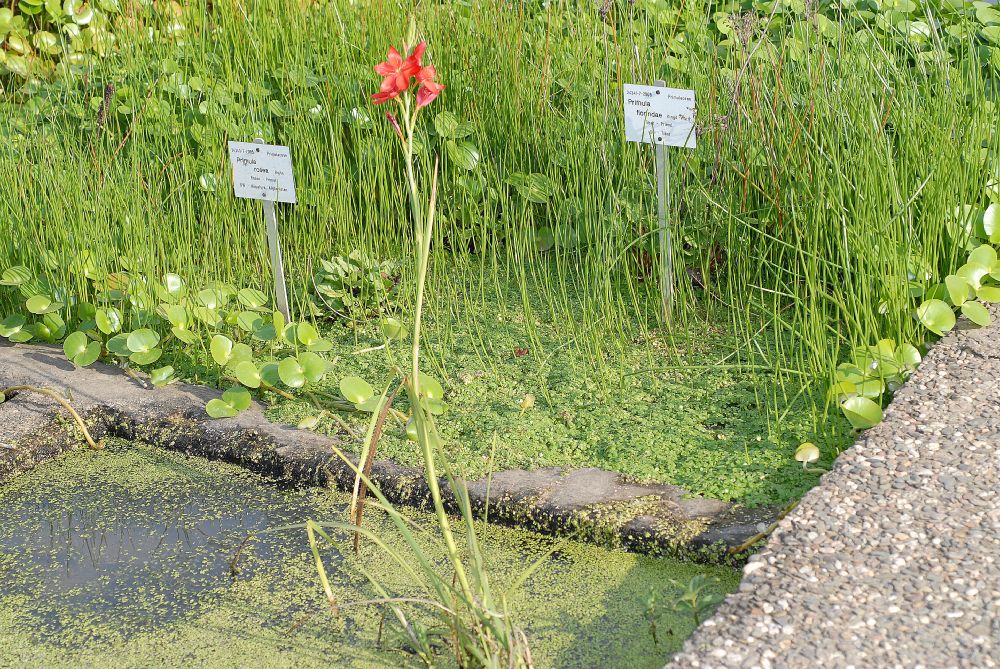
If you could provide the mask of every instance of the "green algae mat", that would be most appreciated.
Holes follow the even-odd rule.
[[[210,462],[141,445],[116,442],[102,452],[76,451],[14,479],[0,490],[0,667],[330,667],[418,667],[416,659],[404,651],[390,624],[381,627],[381,608],[345,605],[372,598],[374,593],[353,567],[357,559],[378,575],[393,594],[408,595],[408,583],[370,547],[355,557],[345,536],[343,553],[327,549],[323,555],[344,608],[335,616],[326,604],[303,530],[271,530],[307,520],[343,520],[347,498],[332,491],[283,487],[236,466]],[[731,570],[642,557],[569,542],[562,545],[517,594],[511,606],[529,635],[537,667],[660,667],[694,628],[690,616],[668,611],[655,619],[655,643],[645,604],[652,594],[664,602],[680,596],[682,585],[700,573],[710,577],[713,589],[721,594],[735,588],[739,576]],[[553,545],[552,540],[524,532],[482,525],[483,542],[500,585]],[[392,544],[393,528],[372,511],[365,522]]]

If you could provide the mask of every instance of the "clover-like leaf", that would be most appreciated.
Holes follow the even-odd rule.
[[[129,335],[128,333],[121,333],[109,339],[106,344],[106,347],[109,352],[120,357],[127,357],[133,353],[129,348],[127,343]]]
[[[982,244],[969,253],[968,262],[980,265],[988,269],[993,267],[997,261],[997,252],[993,247],[987,244]]]
[[[981,286],[976,292],[977,298],[984,301],[994,303],[1000,302],[1000,287],[991,285],[989,286]]]
[[[77,366],[84,367],[94,363],[100,356],[102,348],[100,342],[92,341],[84,332],[76,331],[68,336],[65,340],[63,345],[65,356]]]
[[[27,321],[23,315],[19,314],[14,314],[7,317],[0,323],[0,336],[6,337],[10,337],[15,334],[22,331]]]
[[[444,391],[442,386],[437,380],[430,376],[420,372],[419,375],[419,393],[421,397],[437,400],[443,399],[444,395]]]
[[[244,288],[237,292],[237,299],[247,310],[261,310],[267,305],[269,300],[264,293],[256,289]]]
[[[950,306],[942,300],[934,299],[924,301],[921,305],[917,307],[916,313],[919,320],[924,326],[932,332],[940,336],[949,331],[955,326],[956,320],[955,315]]]
[[[858,396],[845,400],[841,405],[841,409],[848,420],[855,429],[867,429],[876,425],[882,421],[883,417],[883,413],[881,408],[877,403],[870,399]]]
[[[162,356],[162,349],[158,348],[153,348],[146,351],[133,352],[129,357],[129,360],[134,364],[142,366],[154,363]]]
[[[320,340],[319,335],[315,328],[309,323],[300,323],[295,326],[295,338],[303,345],[308,346]]]
[[[955,274],[966,279],[973,289],[978,290],[982,285],[982,281],[991,272],[992,265],[987,266],[976,262],[968,262],[960,268]]]
[[[393,340],[401,340],[405,334],[405,329],[403,324],[400,320],[390,317],[386,317],[381,323],[382,332],[386,339]]]

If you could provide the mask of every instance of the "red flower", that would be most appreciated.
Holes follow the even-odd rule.
[[[433,65],[421,67],[416,74],[416,79],[420,86],[417,93],[417,106],[422,107],[426,106],[432,102],[444,90],[445,86],[433,80],[437,73]]]
[[[408,88],[411,79],[420,69],[419,58],[415,61],[410,57],[404,60],[395,48],[390,47],[386,61],[376,65],[375,72],[384,77],[383,81],[380,87],[380,93],[376,96],[389,95],[385,99],[394,97]]]

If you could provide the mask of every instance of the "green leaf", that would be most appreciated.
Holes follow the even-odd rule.
[[[154,348],[147,351],[134,352],[129,356],[129,360],[134,364],[142,366],[154,363],[162,356],[162,349],[158,348]]]
[[[420,372],[419,375],[419,392],[420,396],[430,399],[441,400],[444,396],[444,391],[442,385],[434,378]]]
[[[256,365],[251,360],[242,360],[231,367],[230,371],[240,383],[249,388],[259,388],[261,385],[261,375]]]
[[[199,337],[189,330],[173,327],[171,330],[171,334],[180,341],[186,344],[193,345],[199,341]]]
[[[401,321],[395,318],[389,317],[383,320],[381,324],[382,332],[386,339],[393,340],[401,340],[405,333],[404,325]]]
[[[241,386],[232,386],[223,393],[222,400],[233,407],[238,411],[243,411],[249,408],[252,402],[252,397],[248,390]]]
[[[809,441],[801,444],[796,448],[794,456],[795,460],[804,464],[808,464],[817,461],[820,456],[820,452],[817,446]]]
[[[918,349],[912,345],[907,343],[903,343],[899,347],[896,354],[897,358],[904,368],[910,371],[915,370],[919,365],[922,359],[921,355]]]
[[[109,352],[122,357],[129,357],[132,353],[127,345],[128,335],[127,333],[121,333],[109,339],[106,345]]]
[[[222,418],[234,417],[240,413],[236,408],[220,399],[211,399],[206,405],[206,410],[209,416],[217,419]]]
[[[973,262],[969,262],[962,266],[955,274],[966,279],[973,289],[977,290],[981,287],[983,278],[990,273],[992,265],[988,266]]]
[[[210,352],[213,359],[219,366],[224,366],[230,361],[234,344],[233,341],[224,335],[217,334],[212,337],[210,344]]]
[[[449,139],[446,144],[447,155],[454,165],[466,171],[472,171],[479,165],[481,158],[480,153],[476,145],[469,141],[465,140],[458,142]]]
[[[99,330],[103,333],[108,335],[116,333],[121,329],[121,314],[116,308],[110,308],[106,310],[100,309],[95,313],[95,321]]]
[[[993,247],[987,244],[982,244],[972,251],[968,257],[968,262],[980,265],[988,269],[997,263],[997,252]]]
[[[966,279],[957,275],[949,275],[945,277],[945,283],[948,293],[949,299],[953,305],[960,306],[968,299],[971,289],[971,287]]]
[[[982,286],[977,292],[977,297],[984,301],[994,303],[1000,302],[1000,287],[996,286]]]
[[[9,337],[21,331],[27,322],[25,316],[18,314],[14,314],[4,319],[0,324],[0,336]]]
[[[259,371],[262,381],[271,386],[276,386],[281,380],[278,371],[278,364],[274,362],[267,362],[260,366]]]
[[[990,325],[992,319],[988,310],[979,302],[970,301],[962,305],[961,311],[969,320],[978,325],[984,327]]]
[[[553,181],[544,174],[536,173],[528,174],[516,173],[507,178],[506,182],[514,187],[522,197],[531,202],[542,204],[546,203],[556,192],[556,187]]]
[[[229,360],[228,365],[234,365],[239,362],[244,361],[253,361],[253,351],[247,344],[241,343],[236,343],[232,348]]]
[[[329,363],[323,358],[315,353],[309,352],[304,352],[298,356],[298,361],[302,369],[306,380],[311,383],[318,383],[324,378],[329,368]]]
[[[85,351],[89,340],[86,334],[80,331],[76,331],[69,335],[65,340],[63,345],[64,353],[68,359],[72,361],[76,357]]]
[[[75,364],[81,367],[86,367],[97,361],[100,357],[102,350],[101,343],[96,341],[90,341],[84,351],[76,356],[73,360]]]
[[[159,309],[168,322],[174,327],[182,329],[187,329],[190,321],[188,311],[183,306],[172,304],[162,304]]]
[[[287,357],[278,364],[278,373],[281,380],[284,384],[292,388],[299,388],[305,386],[306,380],[303,368],[295,357]]]
[[[32,276],[30,270],[23,266],[15,266],[4,270],[0,277],[0,285],[9,286],[19,286],[31,280]]]
[[[319,339],[319,335],[315,328],[308,323],[300,323],[295,326],[295,338],[303,345],[308,346],[318,341]]]
[[[932,332],[940,336],[949,331],[955,326],[956,320],[955,315],[950,306],[942,300],[932,299],[924,302],[917,308],[916,313],[919,320],[924,326]]]
[[[237,294],[237,301],[249,310],[260,310],[268,304],[268,299],[264,293],[258,290],[246,288],[240,290]]]
[[[876,403],[870,399],[862,397],[855,397],[845,400],[841,405],[842,411],[855,429],[867,429],[876,425],[883,420],[883,413],[881,407]]]
[[[447,139],[457,139],[468,136],[475,130],[472,124],[462,121],[456,116],[450,112],[446,111],[442,111],[436,115],[433,122],[435,130],[440,137]]]
[[[52,301],[49,296],[40,294],[30,297],[25,304],[29,312],[38,315],[42,315],[54,312],[63,307],[63,303]]]
[[[136,330],[129,334],[127,338],[127,345],[129,350],[133,353],[147,353],[151,351],[156,347],[160,340],[159,335],[154,331],[147,328]]]
[[[150,376],[151,381],[155,387],[162,387],[167,385],[175,380],[174,376],[174,368],[168,365],[151,371]]]
[[[342,396],[350,402],[354,404],[359,404],[374,396],[374,390],[371,385],[361,378],[354,376],[348,376],[340,380],[339,387]]]
[[[983,217],[983,225],[984,231],[990,242],[995,244],[1000,242],[1000,205],[993,203],[986,210]]]

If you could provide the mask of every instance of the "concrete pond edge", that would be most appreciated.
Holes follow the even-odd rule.
[[[204,404],[221,392],[202,386],[178,383],[157,390],[127,375],[119,368],[101,363],[85,368],[74,368],[58,347],[42,345],[0,345],[0,388],[23,385],[50,388],[68,396],[95,439],[111,437],[140,442],[190,455],[237,464],[263,475],[296,484],[352,490],[355,472],[331,449],[334,444],[346,452],[358,450],[358,445],[268,421],[258,403],[235,418],[209,419]],[[697,497],[674,485],[635,483],[616,473],[594,468],[573,469],[545,468],[531,471],[515,470],[496,472],[491,477],[466,483],[473,508],[480,514],[487,508],[490,522],[654,556],[669,556],[705,562],[739,564],[743,556],[729,556],[728,548],[739,545],[769,525],[777,515],[774,508],[747,509],[724,501]],[[42,395],[24,392],[0,404],[0,483],[70,450],[86,447],[78,426],[56,402]],[[422,469],[376,459],[370,476],[392,503],[428,510],[431,496]],[[456,500],[447,485],[441,482],[449,510],[457,512]]]

